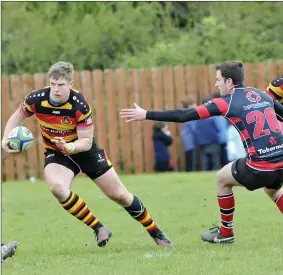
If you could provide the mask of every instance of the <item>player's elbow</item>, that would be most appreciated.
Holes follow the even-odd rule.
[[[7,123],[7,124],[11,124],[15,126],[16,128],[16,126],[20,126],[25,119],[27,117],[24,117],[18,109],[17,111],[15,111],[11,117],[9,119]]]
[[[189,120],[187,118],[185,115],[183,115],[179,118],[178,122],[181,123],[183,123]]]
[[[93,143],[93,139],[91,138],[86,138],[85,145],[85,151],[89,151],[91,148]]]

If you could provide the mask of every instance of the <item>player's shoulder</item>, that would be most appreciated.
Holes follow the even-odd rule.
[[[274,89],[279,88],[280,88],[280,91],[283,91],[283,76],[281,76],[271,81],[269,85],[271,88],[276,88]]]
[[[239,95],[245,96],[245,97],[250,95],[251,94],[255,95],[256,94],[260,94],[260,95],[264,94],[264,91],[260,89],[254,87],[248,86],[240,86],[235,88],[233,93]]]
[[[230,92],[225,94],[223,95],[222,95],[219,97],[213,99],[214,103],[219,103],[217,104],[221,103],[220,104],[224,102],[226,102],[228,104],[230,103],[232,95],[232,92]]]
[[[268,86],[267,89],[275,95],[276,95],[282,98],[283,96],[283,76],[279,77],[271,81]]]
[[[243,102],[247,100],[248,102],[253,103],[257,103],[261,101],[264,101],[269,102],[273,101],[273,97],[269,94],[262,90],[258,88],[246,86],[245,86],[241,88],[243,89],[238,89],[238,94],[237,101],[242,100]]]
[[[41,101],[48,95],[50,91],[50,87],[49,86],[41,89],[35,90],[33,90],[26,96],[25,101],[28,105],[34,104]]]
[[[75,109],[79,111],[84,114],[88,113],[90,109],[89,105],[87,101],[81,92],[77,90],[73,89],[71,89],[71,97],[72,103]]]

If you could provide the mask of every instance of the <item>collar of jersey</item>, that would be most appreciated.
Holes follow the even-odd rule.
[[[238,84],[240,85],[235,85],[232,89],[227,92],[227,94],[232,94],[236,88],[242,88],[246,86],[242,84]]]
[[[65,105],[69,100],[71,96],[71,91],[69,97],[67,101],[63,103],[57,104],[56,105],[53,103],[51,102],[54,101],[50,98],[50,94],[49,92],[48,98],[48,102],[51,106],[56,107],[61,107]]]

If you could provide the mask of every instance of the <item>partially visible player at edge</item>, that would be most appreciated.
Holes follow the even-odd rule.
[[[271,81],[268,86],[265,90],[266,93],[283,105],[283,76],[281,76]]]
[[[1,244],[1,262],[2,262],[8,258],[10,257],[14,257],[16,252],[16,250],[19,245],[20,244],[16,241],[11,241],[6,244]]]
[[[6,152],[13,153],[8,144],[8,134],[14,128],[22,124],[25,119],[35,114],[38,121],[46,150],[45,155],[44,175],[52,193],[57,199],[65,210],[91,228],[95,233],[98,246],[101,247],[105,246],[112,234],[110,230],[101,223],[90,210],[87,205],[79,195],[74,193],[70,189],[73,178],[81,171],[94,181],[106,196],[123,207],[133,218],[142,224],[153,239],[160,246],[172,247],[173,245],[166,235],[160,230],[139,198],[128,191],[122,183],[111,164],[104,150],[98,146],[93,136],[94,128],[91,108],[81,93],[73,89],[73,79],[74,69],[71,63],[63,62],[59,62],[52,65],[49,70],[48,75],[50,82],[50,86],[39,90],[34,91],[28,94],[22,104],[9,119],[5,128],[4,135],[2,141],[2,147]]]
[[[271,81],[268,86],[265,90],[265,94],[266,93],[283,105],[283,76],[281,76]],[[279,122],[282,133],[283,133],[283,121],[281,121]]]
[[[172,122],[184,122],[193,120],[204,119],[213,116],[223,116],[237,129],[240,135],[248,157],[237,160],[226,165],[216,174],[217,186],[217,196],[221,217],[221,227],[215,226],[201,235],[202,240],[211,243],[224,243],[229,244],[234,242],[233,220],[234,216],[235,203],[233,191],[233,186],[240,186],[252,191],[263,187],[267,195],[274,201],[283,215],[283,191],[282,187],[283,177],[283,138],[276,115],[283,117],[283,106],[261,90],[251,87],[244,86],[244,68],[242,62],[232,61],[227,61],[216,67],[216,82],[215,86],[220,90],[221,96],[205,103],[194,108],[178,110],[156,111],[147,111],[135,104],[135,108],[131,109],[122,109],[120,113],[121,117],[128,120],[125,122],[144,120],[144,119]]]

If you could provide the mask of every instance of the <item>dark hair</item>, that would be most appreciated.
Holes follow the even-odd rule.
[[[165,126],[166,125],[165,122],[159,121],[155,121],[153,125],[153,130],[156,131],[161,131]]]
[[[216,65],[216,70],[220,70],[221,72],[221,74],[225,80],[226,82],[226,79],[231,78],[233,82],[234,85],[242,85],[244,81],[244,67],[242,62],[240,61],[227,61],[219,65]]]

